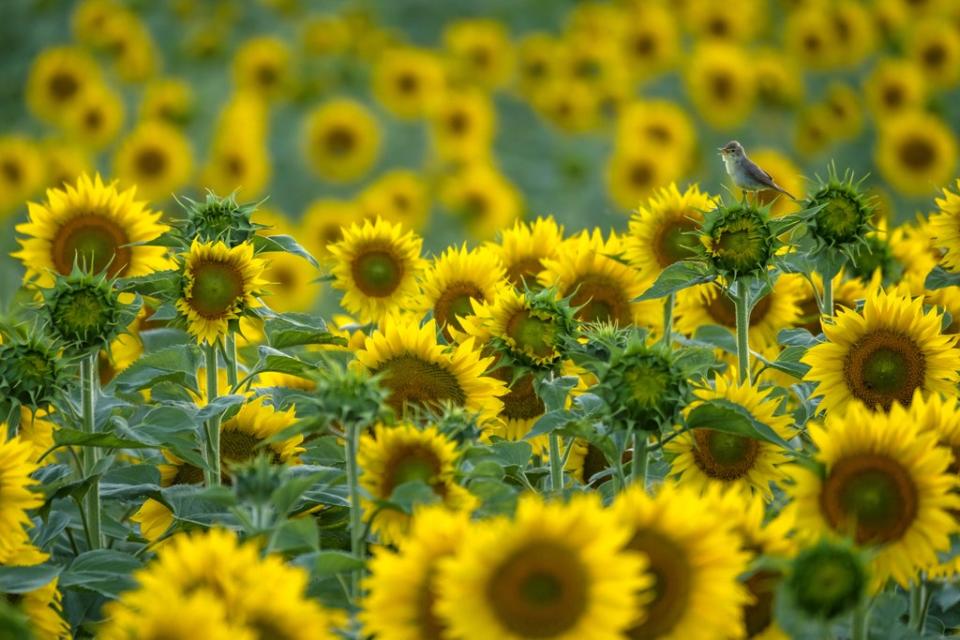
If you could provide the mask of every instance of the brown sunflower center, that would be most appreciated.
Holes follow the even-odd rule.
[[[11,159],[4,159],[0,165],[0,171],[7,182],[16,185],[21,182],[23,175],[23,168],[19,163]]]
[[[261,87],[270,88],[276,84],[279,77],[278,70],[273,66],[269,64],[263,64],[257,67],[255,74],[256,81]]]
[[[899,462],[881,454],[865,453],[839,460],[832,467],[823,483],[820,495],[820,506],[831,526],[838,531],[854,530],[856,544],[882,544],[900,539],[914,522],[918,509],[918,497],[917,488],[908,472]]]
[[[925,356],[917,344],[908,336],[888,330],[881,329],[866,334],[850,347],[844,361],[843,369],[845,382],[852,395],[870,406],[879,405],[887,411],[895,400],[906,406],[909,404],[915,390],[923,385],[926,369]]]
[[[684,549],[665,535],[653,530],[645,529],[637,532],[628,545],[629,549],[641,552],[647,556],[650,565],[648,571],[654,575],[654,599],[648,606],[647,616],[640,625],[630,630],[628,634],[631,638],[642,639],[656,638],[669,633],[683,617],[687,610],[693,581],[693,572]]]
[[[137,155],[135,161],[136,167],[139,174],[144,177],[153,178],[161,175],[165,172],[168,165],[168,159],[163,150],[155,147],[148,147],[141,150]]]
[[[527,374],[513,381],[514,371],[512,367],[504,366],[493,370],[489,375],[510,384],[508,393],[501,397],[504,406],[499,416],[507,419],[522,420],[529,420],[543,415],[545,411],[545,405],[535,391],[532,374]]]
[[[458,110],[449,114],[447,121],[447,126],[451,133],[458,136],[467,133],[470,127],[470,120],[468,116],[465,112]]]
[[[735,89],[735,81],[728,73],[722,72],[717,72],[710,77],[709,82],[710,89],[715,99],[721,102],[726,102],[730,100],[734,93]]]
[[[556,328],[552,320],[536,317],[528,310],[523,310],[511,316],[506,327],[506,334],[515,341],[517,348],[539,359],[548,359],[555,355]]]
[[[416,92],[419,87],[419,82],[417,77],[410,73],[402,73],[397,77],[396,84],[397,87],[400,92],[406,94],[410,94]]]
[[[719,325],[732,328],[736,328],[736,312],[734,303],[724,292],[718,292],[709,303],[707,310],[711,318]],[[754,326],[763,322],[772,306],[772,295],[767,295],[757,301],[750,313],[750,326]]]
[[[204,480],[204,475],[202,469],[188,464],[177,465],[176,474],[170,483],[171,485],[192,484],[201,484]]]
[[[537,275],[543,270],[543,266],[541,258],[534,256],[525,256],[515,259],[507,268],[507,277],[511,284],[518,288],[535,283]]]
[[[644,131],[648,137],[664,145],[667,145],[673,141],[673,135],[668,126],[657,123],[651,123],[645,127]]]
[[[419,408],[434,409],[446,402],[462,407],[466,402],[467,397],[456,375],[448,368],[443,365],[426,361],[414,355],[407,354],[395,357],[383,363],[374,373],[383,373],[382,383],[390,392],[387,402],[398,415],[402,415],[405,407],[409,405]]]
[[[711,34],[717,37],[725,37],[730,31],[730,25],[724,16],[714,16],[707,22],[707,31]]]
[[[695,237],[691,233],[698,227],[694,221],[684,218],[674,218],[663,223],[657,230],[654,242],[654,250],[658,263],[662,268],[691,257],[697,244]]]
[[[649,56],[655,52],[657,42],[654,36],[649,32],[644,32],[636,35],[631,41],[631,48],[635,55],[641,58]]]
[[[932,43],[924,49],[922,53],[922,58],[925,66],[930,68],[937,69],[943,66],[947,59],[947,52],[942,43]]]
[[[194,311],[204,318],[220,318],[229,312],[241,299],[244,293],[244,277],[233,264],[214,261],[200,261],[192,267],[193,282],[189,302]]]
[[[346,127],[340,126],[336,126],[327,131],[323,139],[323,143],[327,152],[332,155],[340,157],[345,156],[353,152],[357,144],[357,138],[354,131]]]
[[[93,107],[85,110],[83,117],[83,126],[91,133],[95,133],[101,130],[104,123],[104,115],[99,107]]]
[[[263,440],[251,434],[233,429],[224,429],[221,433],[220,450],[223,463],[244,461],[250,459],[259,451],[258,447],[263,441]],[[280,462],[279,457],[276,453],[273,453],[274,462]],[[269,447],[265,451],[270,451]]]
[[[693,429],[694,446],[693,453],[695,462],[698,468],[709,477],[719,480],[730,481],[744,477],[754,466],[760,449],[759,442],[755,439],[710,429]]]
[[[613,281],[602,276],[589,274],[581,277],[565,292],[564,296],[570,296],[570,302],[572,307],[579,307],[576,313],[578,319],[585,322],[610,322],[615,323],[622,327],[632,324],[632,316],[629,299],[625,291]]]
[[[76,77],[68,72],[62,71],[52,75],[49,80],[49,85],[50,95],[58,102],[66,102],[75,96],[79,92],[80,85]]]
[[[645,159],[639,159],[632,162],[628,168],[628,179],[631,185],[639,189],[645,188],[650,185],[656,174],[654,169],[651,165],[649,160]]]
[[[402,213],[406,213],[411,207],[411,198],[402,193],[394,193],[391,198],[394,208]]]
[[[132,250],[127,245],[129,241],[125,231],[114,220],[92,213],[74,217],[63,224],[57,231],[52,241],[51,258],[57,271],[65,276],[71,272],[75,259],[79,265],[98,274],[106,268],[108,276],[122,275],[130,263]]]
[[[575,550],[553,541],[535,541],[519,548],[509,556],[493,571],[486,588],[486,595],[499,622],[516,635],[532,638],[548,638],[562,635],[576,626],[587,607],[587,573]]]
[[[242,156],[234,153],[229,153],[222,157],[223,167],[228,175],[238,178],[243,176],[246,172],[246,163]]]
[[[820,52],[822,48],[822,39],[818,34],[812,33],[808,33],[803,37],[802,42],[803,47],[807,52],[809,54],[814,55]]]
[[[393,252],[386,248],[373,248],[361,251],[351,262],[351,272],[354,283],[364,295],[372,297],[386,297],[392,294],[400,285],[405,271],[402,263]]]
[[[419,630],[419,637],[423,640],[443,640],[446,627],[433,611],[437,598],[433,586],[437,570],[431,566],[424,575],[419,589],[417,603],[417,622]]]
[[[412,444],[393,452],[385,464],[382,483],[383,491],[382,498],[389,498],[395,488],[404,483],[419,481],[433,488],[435,492],[442,496],[444,492],[443,484],[438,478],[441,468],[441,462],[434,451],[426,447],[416,444]]]
[[[782,579],[782,573],[772,570],[759,570],[745,580],[745,585],[755,601],[744,607],[744,620],[748,638],[755,637],[768,629],[773,621],[773,607],[776,590]]]
[[[288,293],[295,289],[295,285],[297,281],[296,275],[293,270],[285,266],[276,266],[271,268],[268,274],[268,278],[274,285],[273,290]]]
[[[908,169],[917,172],[923,172],[930,168],[935,162],[937,158],[937,152],[930,140],[919,137],[915,137],[905,140],[899,147],[899,157],[904,166]]]
[[[459,318],[473,315],[471,300],[485,301],[485,297],[482,291],[476,283],[464,281],[450,283],[438,297],[433,309],[434,317],[447,333],[447,324],[458,330],[462,330]]]

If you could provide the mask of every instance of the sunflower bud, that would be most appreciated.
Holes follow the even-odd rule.
[[[229,247],[234,247],[250,239],[262,226],[252,222],[252,215],[256,209],[256,204],[238,204],[233,195],[221,198],[209,192],[205,201],[201,203],[185,198],[188,217],[184,224],[183,234],[188,243],[195,239],[204,242],[221,241]]]
[[[775,238],[770,230],[767,210],[748,204],[737,204],[729,206],[722,206],[706,215],[701,233],[701,240],[711,264],[718,273],[734,278],[745,275],[761,273],[765,271],[774,253]]]
[[[824,541],[800,552],[793,561],[790,573],[784,585],[794,606],[806,616],[822,619],[831,619],[850,611],[858,605],[864,596],[868,581],[864,563],[855,550],[847,545]]]
[[[842,180],[836,175],[836,169],[831,167],[828,180],[820,184],[814,193],[804,204],[804,208],[822,207],[816,214],[809,229],[815,239],[826,245],[837,247],[849,246],[864,239],[869,229],[873,208],[868,197],[863,194],[859,187],[862,181],[854,182],[852,173],[848,172]]]
[[[56,349],[45,341],[37,337],[30,337],[23,341],[5,343],[0,346],[0,398],[8,399],[31,408],[45,408],[50,405],[64,386],[65,371]]]
[[[52,332],[67,348],[80,352],[86,352],[94,348],[106,346],[125,327],[131,322],[134,316],[120,301],[112,282],[103,276],[91,276],[76,269],[68,276],[58,276],[53,287],[44,290],[44,302],[43,309]]]

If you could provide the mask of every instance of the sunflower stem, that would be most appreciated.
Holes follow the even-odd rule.
[[[345,431],[345,458],[346,470],[350,500],[350,530],[351,552],[354,557],[360,561],[364,560],[364,530],[362,520],[362,510],[360,502],[359,474],[357,458],[358,450],[359,426],[355,424],[347,424]],[[357,607],[360,594],[360,569],[351,572],[350,595],[355,607]]]
[[[663,328],[662,343],[668,346],[672,343],[672,328],[676,294],[674,293],[670,293],[664,298],[663,319]]]
[[[910,603],[908,623],[911,629],[922,631],[925,625],[925,611],[926,591],[924,582],[921,580],[916,584],[912,585],[910,592]]]
[[[82,448],[81,457],[81,467],[85,478],[91,478],[88,490],[84,498],[88,541],[90,549],[101,549],[104,545],[101,527],[102,523],[99,478],[92,477],[99,458],[99,450],[94,446],[87,446]],[[97,352],[93,351],[90,355],[81,358],[80,365],[81,400],[82,429],[85,433],[95,433],[95,409],[96,381],[95,377]]]
[[[869,634],[869,604],[865,602],[857,606],[852,615],[851,640],[868,640]]]
[[[551,490],[555,493],[560,493],[563,488],[563,473],[562,458],[560,448],[560,436],[554,432],[549,434],[549,450],[550,468]]]
[[[236,344],[236,338],[234,332],[228,332],[225,341],[225,357],[227,380],[231,393],[235,393],[238,382],[238,366]]]
[[[749,310],[748,288],[743,280],[736,280],[736,293],[734,297],[736,324],[736,338],[739,378],[740,382],[748,381],[750,377],[749,344]]]
[[[641,429],[634,432],[633,437],[634,442],[633,453],[631,460],[631,479],[633,483],[639,483],[642,488],[646,490],[649,455],[648,446],[648,434]]]
[[[207,422],[206,427],[208,463],[208,468],[204,473],[207,486],[219,486],[221,482],[220,429],[220,414],[215,414]],[[207,343],[204,347],[207,399],[208,405],[214,402],[218,396],[218,366],[216,345]]]
[[[834,305],[833,284],[832,278],[824,276],[823,279],[823,290],[821,314],[824,318],[832,318],[833,316]]]

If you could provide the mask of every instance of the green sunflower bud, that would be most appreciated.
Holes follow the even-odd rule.
[[[827,181],[821,183],[813,194],[804,203],[804,208],[811,209],[817,207],[821,207],[814,217],[809,229],[814,238],[827,246],[846,247],[864,240],[870,228],[870,223],[873,213],[873,206],[868,197],[864,195],[860,188],[862,180],[854,182],[853,173],[848,171],[842,180],[837,176],[835,167],[831,165]]]
[[[869,281],[877,270],[879,270],[884,284],[898,281],[902,275],[904,267],[893,254],[890,244],[876,235],[868,235],[863,242],[855,247],[851,256],[848,270],[853,275],[865,281]]]
[[[33,336],[21,341],[0,344],[0,397],[34,409],[39,408],[47,408],[65,386],[65,370],[57,350],[39,337]]]
[[[187,216],[182,233],[188,245],[194,238],[203,242],[222,241],[229,247],[236,246],[251,239],[264,226],[252,222],[252,214],[258,209],[255,203],[238,204],[233,194],[222,198],[209,192],[204,202],[197,202],[185,197]]]
[[[791,603],[806,616],[822,619],[831,619],[853,610],[863,599],[868,583],[868,579],[865,564],[855,549],[848,545],[826,541],[822,541],[815,546],[802,550],[793,561],[791,569],[784,586]]]
[[[43,311],[52,333],[66,348],[79,352],[86,352],[97,347],[104,347],[120,333],[135,318],[135,312],[130,306],[121,303],[113,282],[102,275],[98,276],[89,275],[75,269],[69,276],[58,276],[53,287],[43,291],[44,300]]]
[[[776,239],[769,226],[769,216],[766,208],[759,208],[750,204],[742,203],[729,206],[721,206],[706,215],[701,232],[701,240],[706,250],[707,257],[715,270],[720,274],[735,278],[746,275],[764,273],[774,254],[774,247]]]

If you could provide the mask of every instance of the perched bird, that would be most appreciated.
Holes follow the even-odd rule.
[[[770,175],[748,158],[741,144],[735,140],[718,149],[724,162],[726,171],[736,186],[744,192],[752,191],[773,190],[783,194],[796,201],[795,197],[778,185]]]

